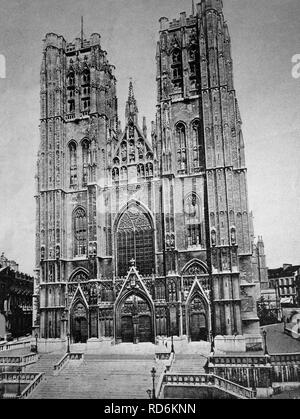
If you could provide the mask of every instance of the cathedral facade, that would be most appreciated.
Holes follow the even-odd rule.
[[[145,118],[140,121],[137,103],[131,82],[126,107],[126,127],[122,130],[119,122],[114,69],[101,46],[100,34],[92,34],[88,41],[83,36],[68,44],[62,36],[47,33],[44,43],[41,77],[41,139],[38,159],[37,184],[36,280],[34,298],[34,328],[39,331],[40,340],[64,342],[68,334],[72,342],[157,342],[158,338],[172,336],[193,341],[218,341],[232,350],[238,337],[244,349],[252,349],[261,343],[256,306],[259,282],[253,266],[251,218],[248,207],[247,186],[242,123],[233,82],[233,71],[229,31],[224,19],[221,0],[203,0],[188,18],[185,12],[172,21],[161,17],[156,57],[157,67],[157,107],[156,120],[148,129]]]

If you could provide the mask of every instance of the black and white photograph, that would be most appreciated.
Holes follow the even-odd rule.
[[[199,402],[206,400],[300,399],[300,0],[0,0],[0,377],[0,400],[29,399],[94,399],[102,401],[102,413],[135,416],[162,414],[199,414]]]

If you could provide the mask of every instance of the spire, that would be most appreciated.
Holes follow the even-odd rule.
[[[194,0],[192,0],[192,16],[195,16],[195,5]]]
[[[129,90],[128,99],[126,105],[126,109],[125,116],[127,120],[131,120],[135,123],[137,123],[138,109],[136,100],[134,96],[133,85],[132,79],[130,77]]]

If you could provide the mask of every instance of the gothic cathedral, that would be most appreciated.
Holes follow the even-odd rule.
[[[45,37],[41,73],[41,95],[40,146],[38,158],[37,183],[36,281],[34,299],[34,327],[42,341],[55,344],[66,341],[67,335],[74,343],[110,341],[115,344],[126,342],[158,342],[161,337],[173,337],[190,341],[214,341],[220,348],[231,350],[252,350],[261,346],[256,304],[259,287],[252,261],[253,237],[247,195],[247,186],[242,123],[233,83],[233,71],[230,36],[224,19],[221,0],[202,0],[190,17],[182,12],[178,20],[160,19],[160,29],[156,55],[157,67],[157,107],[156,120],[148,130],[145,118],[140,122],[137,103],[131,82],[126,107],[126,126],[122,131],[119,120],[114,69],[101,45],[100,35],[93,33],[88,41],[83,36],[68,44],[63,37],[50,33]]]

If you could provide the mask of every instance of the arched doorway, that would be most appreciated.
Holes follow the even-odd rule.
[[[191,341],[208,341],[209,338],[208,314],[205,303],[202,296],[200,294],[196,294],[192,299],[189,305],[188,312],[188,324],[189,336]]]
[[[141,295],[131,294],[121,302],[116,312],[116,340],[119,342],[127,343],[154,342],[154,336],[153,311],[147,299],[142,297]]]
[[[136,266],[140,274],[145,276],[150,275],[155,271],[154,230],[150,215],[142,209],[142,208],[137,202],[129,205],[125,211],[121,215],[117,224],[116,233],[116,260],[117,274],[119,277],[123,277],[127,275],[129,268],[130,262],[133,258],[136,262]]]
[[[86,343],[88,339],[88,314],[87,309],[84,304],[79,300],[74,306],[71,315],[71,338],[74,343]]]

